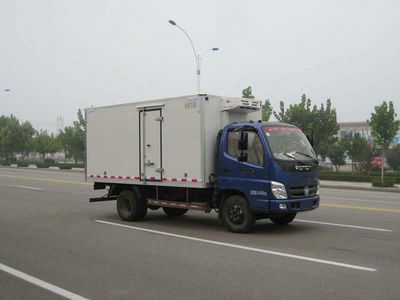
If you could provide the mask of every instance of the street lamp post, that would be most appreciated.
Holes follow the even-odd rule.
[[[195,59],[196,66],[197,84],[198,89],[198,93],[200,93],[200,84],[201,68],[201,64],[202,60],[206,53],[208,53],[210,51],[217,51],[220,49],[216,47],[215,47],[207,49],[201,56],[197,53],[196,49],[192,40],[188,34],[183,28],[176,24],[176,22],[172,20],[167,21],[172,25],[177,27],[182,31],[183,31],[186,36],[191,44]]]

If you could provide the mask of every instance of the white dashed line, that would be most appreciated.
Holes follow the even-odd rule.
[[[333,197],[327,196],[323,196],[324,199],[336,200],[343,201],[348,201],[353,202],[351,201],[358,202],[367,202],[379,204],[382,203],[391,204],[395,204],[400,205],[400,201],[395,201],[379,200],[363,199],[347,198]]]
[[[34,190],[43,191],[43,189],[42,188],[34,187],[26,186],[18,185],[4,184],[0,184],[2,186],[12,187],[26,189]]]
[[[300,219],[296,219],[293,221],[308,223],[320,224],[325,225],[343,227],[352,228],[370,230],[375,231],[388,232],[392,232],[392,230],[379,228],[369,227],[359,226],[342,224],[334,223],[322,222],[318,221],[304,220]]]

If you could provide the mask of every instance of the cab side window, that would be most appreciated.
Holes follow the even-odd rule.
[[[240,153],[239,154],[238,144],[240,137],[240,131],[229,131],[228,134],[228,140],[227,151],[228,155],[229,155],[236,158],[238,157]]]
[[[248,135],[248,150],[242,152],[247,153],[247,162],[256,165],[263,166],[264,162],[264,158],[263,147],[260,139],[257,132],[251,131],[247,131]],[[240,131],[230,131],[228,133],[227,154],[233,157],[238,158],[240,154],[240,150],[238,148],[238,144],[240,137]]]

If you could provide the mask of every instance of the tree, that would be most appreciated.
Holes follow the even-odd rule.
[[[399,128],[399,120],[395,120],[397,115],[395,112],[394,106],[392,101],[387,102],[383,101],[384,102],[380,105],[374,107],[375,112],[371,113],[371,117],[368,122],[370,126],[372,131],[372,135],[374,139],[376,144],[381,148],[382,152],[383,161],[381,171],[381,178],[382,184],[384,179],[384,159],[388,149],[392,140],[396,134]]]
[[[273,110],[271,103],[269,99],[266,99],[262,105],[262,121],[266,121],[265,122],[269,121],[271,115]]]
[[[374,145],[370,144],[368,140],[362,137],[360,133],[353,133],[355,134],[350,134],[343,138],[341,142],[345,150],[348,157],[352,160],[353,168],[358,169],[362,171],[368,171],[372,168],[371,162],[375,152]]]
[[[290,104],[289,108],[285,109],[285,105],[283,101],[280,101],[279,112],[273,111],[275,117],[278,121],[295,125],[304,131],[312,127],[312,119],[313,119],[311,107],[311,100],[307,98],[305,94],[302,94],[301,100],[299,104]]]
[[[10,159],[14,154],[19,153],[24,157],[33,150],[33,136],[36,132],[31,123],[27,121],[21,124],[15,116],[11,115],[9,117],[5,116],[0,116],[0,155],[6,158],[10,161]]]
[[[42,130],[38,132],[37,132],[34,138],[33,142],[35,151],[36,151],[41,155],[41,159],[44,160],[47,153],[48,154],[53,154],[57,152],[60,148],[58,141],[54,135],[55,134],[48,134],[47,130]]]
[[[346,164],[345,157],[346,159],[345,151],[346,153],[345,146],[342,141],[337,141],[336,143],[332,144],[328,151],[327,150],[327,155],[335,167],[336,172],[338,173],[341,166]]]
[[[80,109],[79,109],[77,114],[78,120],[73,122],[73,125],[65,127],[60,133],[58,137],[59,142],[67,157],[72,157],[76,162],[84,160],[85,146],[86,124],[82,113]]]
[[[2,117],[0,123],[0,149],[3,154],[8,160],[9,163],[12,156],[16,153],[20,152],[22,147],[20,146],[24,144],[24,136],[19,122],[15,116],[11,115],[10,117]]]
[[[262,121],[266,121],[265,122],[269,121],[271,115],[273,110],[271,103],[269,99],[266,99],[262,105]],[[252,89],[249,85],[248,87],[242,90],[242,96],[243,98],[254,99],[255,97],[252,93]]]
[[[57,138],[61,147],[65,154],[65,158],[72,158],[73,146],[72,146],[74,138],[74,133],[73,128],[72,126],[68,126],[61,130],[58,135]]]
[[[248,87],[242,90],[242,97],[244,98],[253,99],[256,97],[252,94],[252,90],[251,86],[248,86]]]
[[[300,103],[296,104],[292,104],[286,109],[283,101],[281,101],[279,111],[273,111],[274,115],[279,121],[295,125],[305,132],[312,130],[314,134],[314,151],[323,157],[327,155],[330,145],[336,142],[337,138],[336,135],[339,129],[336,111],[332,106],[330,99],[327,98],[326,105],[322,104],[319,109],[315,104],[312,109],[312,104],[311,99],[307,98],[304,93],[301,98]]]
[[[337,140],[337,133],[339,129],[339,126],[337,122],[337,116],[335,108],[332,107],[331,100],[327,99],[325,107],[323,103],[318,110],[316,106],[314,106],[312,114],[313,114],[313,123],[312,128],[314,132],[314,140],[315,138],[314,146],[315,150],[322,156],[326,155],[329,149],[330,145],[334,144]]]
[[[397,144],[397,145],[387,151],[387,157],[386,155],[387,161],[387,162],[392,169],[396,171],[400,169],[400,144]]]
[[[20,152],[23,157],[25,157],[31,152],[34,150],[34,138],[33,138],[36,133],[36,131],[33,127],[31,123],[27,121],[23,123],[22,122],[21,127],[23,138],[23,143],[21,146]]]

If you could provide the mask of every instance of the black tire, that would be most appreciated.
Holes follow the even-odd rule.
[[[256,218],[247,200],[243,196],[237,195],[233,195],[226,199],[224,203],[221,212],[221,218],[223,223],[231,232],[238,233],[245,233],[249,232],[252,228],[256,220]]]
[[[281,226],[286,225],[290,223],[295,219],[296,215],[296,213],[292,213],[288,214],[282,215],[270,217],[271,221],[276,224]]]
[[[189,209],[184,209],[169,207],[163,207],[164,212],[169,216],[181,216],[185,214],[188,210]]]
[[[147,212],[147,207],[145,203],[140,199],[137,196],[134,192],[130,191],[122,191],[117,198],[117,210],[119,215],[122,220],[127,221],[138,221],[144,218]]]

